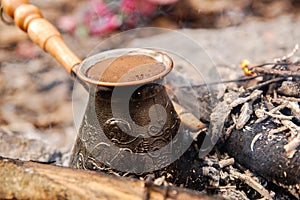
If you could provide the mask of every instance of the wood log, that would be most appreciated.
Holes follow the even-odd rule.
[[[122,177],[112,176],[102,173],[98,173],[90,171],[78,170],[34,162],[17,160],[0,157],[0,199],[116,199],[128,200],[139,199],[177,199],[206,200],[213,199],[210,197],[206,197],[195,191],[169,186],[156,186],[152,183],[148,183],[144,181]]]
[[[299,167],[300,159],[300,154],[297,150],[291,158],[288,157],[284,147],[288,142],[287,138],[282,137],[281,140],[270,139],[267,132],[272,129],[276,128],[275,124],[269,121],[262,124],[256,124],[252,125],[250,129],[234,130],[233,131],[227,141],[225,146],[229,154],[234,157],[237,161],[245,166],[250,169],[259,174],[268,180],[282,183],[288,185],[300,184],[300,165]],[[255,142],[256,135],[260,136],[258,140]]]

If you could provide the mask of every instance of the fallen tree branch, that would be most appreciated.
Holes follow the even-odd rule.
[[[90,171],[76,170],[52,165],[33,162],[29,162],[10,159],[0,157],[0,199],[116,199],[116,200],[120,199],[124,200],[145,199],[145,195],[149,200],[160,199],[181,199],[204,200],[212,199],[194,191],[175,187],[156,186],[153,184],[145,184],[143,180],[132,179],[121,177],[110,176],[106,174],[92,172]]]

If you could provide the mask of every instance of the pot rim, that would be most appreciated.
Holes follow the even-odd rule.
[[[101,86],[109,86],[113,87],[118,86],[129,86],[149,83],[163,78],[165,76],[172,70],[173,66],[173,62],[170,56],[168,56],[165,52],[158,50],[147,48],[119,48],[121,49],[116,49],[105,51],[87,58],[81,63],[77,72],[77,76],[83,81],[90,84]],[[97,63],[106,59],[110,58],[114,58],[123,55],[142,55],[149,56],[165,65],[165,69],[161,73],[157,74],[145,79],[132,81],[122,82],[108,82],[98,81],[90,78],[86,75],[89,69]]]

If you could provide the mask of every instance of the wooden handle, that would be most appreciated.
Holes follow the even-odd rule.
[[[36,6],[29,4],[29,0],[2,0],[1,3],[5,12],[14,19],[15,23],[19,28],[28,33],[28,34],[32,41],[41,47],[45,51],[49,53],[65,68],[67,72],[71,73],[73,67],[82,62],[66,45],[62,39],[61,35],[59,32],[50,22],[43,18],[41,11]]]

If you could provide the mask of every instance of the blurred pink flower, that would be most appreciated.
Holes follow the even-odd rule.
[[[89,33],[93,35],[106,33],[115,29],[120,28],[132,28],[148,20],[155,15],[156,11],[158,5],[165,5],[173,3],[178,0],[116,0],[90,0],[89,8],[85,14],[83,20],[84,26],[86,26]],[[62,23],[69,32],[73,31],[72,23],[68,24],[67,20]]]
[[[120,7],[121,12],[123,12],[127,14],[140,14],[145,16],[150,15],[154,13],[156,9],[156,5],[150,2],[143,0],[144,1],[138,0],[122,0]]]
[[[157,6],[156,5],[150,2],[143,0],[145,1],[142,1],[136,0],[136,7],[140,14],[141,12],[141,14],[146,16],[149,15],[154,14],[155,10],[156,12],[156,8]]]
[[[123,12],[127,14],[131,13],[135,11],[135,1],[133,0],[122,0],[120,5],[120,9],[122,13]]]
[[[103,16],[109,14],[110,12],[109,8],[106,3],[102,0],[93,0],[91,4],[92,6],[93,9],[94,7],[94,12],[99,15]]]
[[[88,9],[84,17],[84,23],[87,27],[90,34],[92,35],[103,34],[111,31],[117,28],[121,25],[121,22],[118,16],[111,12],[108,6],[104,1],[100,0],[92,0],[91,3],[91,9]]]
[[[75,30],[77,25],[76,24],[75,19],[71,16],[63,16],[61,17],[60,17],[57,23],[58,28],[65,32],[73,33]]]
[[[109,14],[105,16],[100,16],[96,19],[94,19],[88,22],[87,27],[88,25],[89,33],[92,35],[94,35],[106,33],[111,31],[117,28],[121,25],[121,21],[119,20],[118,16],[112,13]]]

